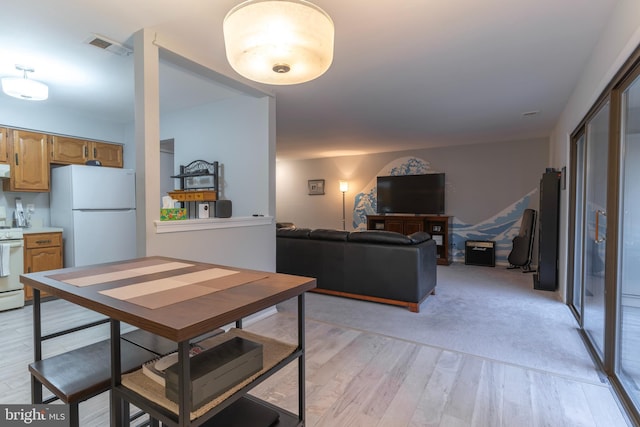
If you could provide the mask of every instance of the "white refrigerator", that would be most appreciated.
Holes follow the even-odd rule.
[[[53,168],[51,172],[50,219],[52,227],[63,227],[64,266],[69,267],[89,265],[135,258],[136,254],[135,174],[134,170],[97,166],[71,165]]]

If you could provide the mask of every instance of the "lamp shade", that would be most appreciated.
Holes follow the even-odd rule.
[[[346,181],[339,181],[339,187],[341,192],[347,192],[348,190],[348,182]]]
[[[304,0],[249,0],[233,8],[224,19],[223,28],[227,59],[234,70],[244,77],[257,82],[276,85],[298,84],[312,80],[323,74],[330,67],[333,58],[334,28],[331,18],[320,8]]]
[[[21,99],[30,100],[46,100],[48,97],[48,88],[45,84],[32,80],[27,79],[26,76],[24,78],[20,77],[8,77],[2,78],[2,88],[3,92],[10,96]]]

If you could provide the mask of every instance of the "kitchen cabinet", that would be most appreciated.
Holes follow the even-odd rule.
[[[98,160],[103,166],[114,167],[123,167],[123,149],[122,145],[95,141],[91,141],[78,138],[59,136],[51,136],[50,140],[51,150],[51,155],[50,162],[56,164],[84,164],[90,160]]]
[[[29,273],[63,268],[62,232],[46,232],[42,233],[24,234],[24,272]],[[28,300],[32,299],[33,293],[31,287],[25,285],[25,299]],[[41,296],[46,296],[46,293],[41,293]]]
[[[51,153],[50,162],[60,164],[84,164],[87,158],[88,148],[88,141],[76,138],[60,136],[50,136]]]
[[[0,163],[4,164],[8,163],[8,130],[5,128],[1,128],[0,126]]]
[[[123,168],[123,145],[98,142],[90,142],[89,148],[89,152],[92,159],[99,160],[103,166]]]
[[[49,163],[47,139],[47,135],[40,133],[21,130],[11,130],[7,132],[8,136],[10,173],[10,180],[3,180],[3,191],[38,192],[48,192],[50,183],[49,176]]]

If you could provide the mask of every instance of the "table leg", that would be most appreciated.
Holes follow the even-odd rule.
[[[40,290],[33,288],[33,331],[34,353],[34,361],[38,361],[42,359],[42,338],[41,315],[41,295]],[[43,395],[42,384],[31,374],[31,387],[32,403],[42,403],[43,399]]]
[[[190,424],[191,401],[190,378],[190,368],[189,351],[190,349],[189,340],[178,342],[178,369],[179,373],[178,382],[178,412],[179,410],[178,421],[180,427],[189,426]]]
[[[124,408],[126,404],[119,394],[113,391],[116,388],[121,385],[121,359],[120,336],[120,321],[112,319],[110,320],[111,332],[111,392],[110,423],[111,427],[124,427],[128,421],[128,415]]]
[[[299,388],[298,392],[299,400],[299,419],[304,426],[305,418],[306,399],[305,396],[305,384],[306,380],[305,375],[305,310],[305,302],[304,293],[301,293],[298,297],[298,348],[302,350],[302,353],[298,359],[298,374]]]

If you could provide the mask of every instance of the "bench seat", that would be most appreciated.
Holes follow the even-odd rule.
[[[57,396],[62,401],[67,404],[75,403],[86,400],[110,389],[111,373],[111,355],[110,340],[105,340],[38,361],[31,363],[29,369],[31,375]],[[123,373],[132,371],[138,368],[147,361],[157,357],[157,354],[123,339],[121,341],[122,369]]]

